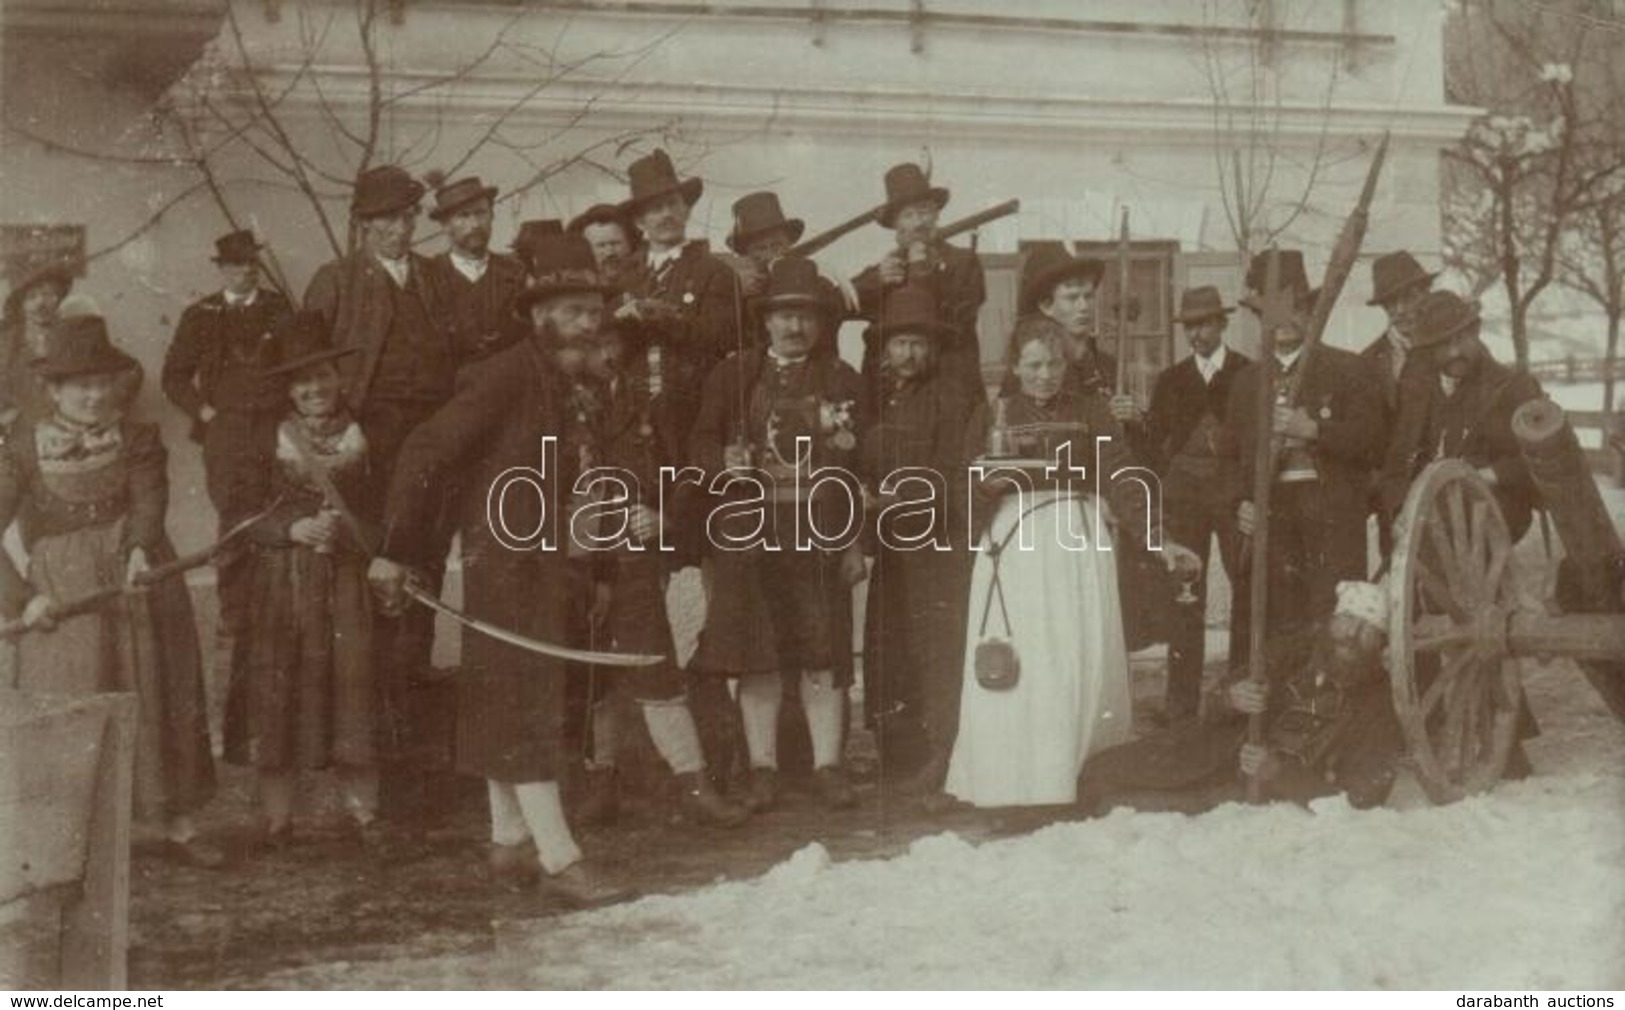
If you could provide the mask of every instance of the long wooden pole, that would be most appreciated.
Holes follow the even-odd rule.
[[[1128,208],[1124,207],[1121,219],[1117,253],[1118,283],[1116,312],[1117,320],[1117,354],[1114,392],[1121,397],[1127,390],[1127,375],[1129,351],[1128,329],[1129,319],[1130,251],[1129,214]]]
[[[1254,409],[1253,484],[1251,498],[1253,510],[1249,572],[1250,619],[1248,624],[1249,658],[1248,678],[1255,684],[1267,685],[1266,640],[1268,596],[1268,519],[1275,466],[1273,439],[1273,419],[1276,391],[1275,333],[1279,326],[1290,323],[1290,292],[1282,293],[1279,284],[1279,252],[1272,248],[1267,255],[1261,315],[1262,322],[1261,349],[1258,364],[1258,386]],[[1247,742],[1257,745],[1264,741],[1264,716],[1256,712],[1248,717]],[[1261,781],[1255,773],[1247,782],[1248,801],[1256,804],[1261,798]]]

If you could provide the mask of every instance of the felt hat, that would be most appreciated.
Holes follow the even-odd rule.
[[[905,284],[888,292],[878,322],[878,337],[882,342],[897,334],[915,334],[938,340],[952,337],[954,329],[940,319],[936,295],[929,287],[913,284]]]
[[[276,334],[277,361],[263,372],[267,376],[282,376],[289,379],[299,371],[315,364],[340,358],[358,352],[360,347],[333,347],[321,317],[313,313],[300,313],[286,319]]]
[[[484,185],[478,176],[470,176],[438,187],[435,192],[436,206],[429,211],[429,217],[436,222],[443,222],[458,210],[480,200],[494,201],[498,191],[497,187]]]
[[[812,260],[802,257],[783,257],[773,262],[769,268],[765,291],[755,302],[760,312],[764,314],[778,308],[799,306],[825,309],[825,296],[816,265]]]
[[[696,177],[680,179],[668,154],[662,149],[657,148],[650,154],[633,162],[628,168],[631,197],[620,206],[626,215],[635,217],[641,208],[649,202],[675,192],[680,193],[687,204],[691,207],[703,193],[703,181]]]
[[[1310,287],[1303,254],[1300,250],[1284,249],[1280,250],[1268,250],[1254,254],[1249,264],[1245,279],[1245,286],[1249,293],[1240,300],[1240,304],[1257,311],[1262,304],[1261,300],[1268,275],[1268,265],[1272,252],[1278,259],[1277,276],[1280,289],[1292,293],[1299,304],[1312,304],[1319,294],[1319,289]]]
[[[1413,349],[1420,349],[1445,343],[1458,333],[1481,320],[1477,305],[1450,291],[1434,291],[1428,293],[1416,306],[1412,317]]]
[[[735,202],[732,207],[734,226],[726,240],[729,248],[743,256],[750,243],[759,236],[777,230],[786,230],[791,244],[798,242],[805,230],[805,222],[798,218],[785,218],[777,194],[765,191],[748,194]]]
[[[1042,241],[1031,244],[1021,267],[1019,312],[1023,314],[1037,312],[1039,303],[1049,296],[1058,284],[1066,280],[1078,280],[1098,285],[1105,272],[1105,264],[1097,259],[1074,256],[1062,241]]]
[[[218,264],[252,264],[258,262],[258,255],[263,247],[256,239],[251,230],[237,230],[222,236],[215,241],[215,253],[212,260]]]
[[[632,246],[637,246],[642,240],[642,234],[630,220],[627,212],[622,206],[605,203],[599,203],[591,206],[570,220],[566,228],[569,232],[580,235],[584,234],[586,227],[597,224],[612,224],[621,226]]]
[[[1366,303],[1371,306],[1380,306],[1386,304],[1405,291],[1414,287],[1430,285],[1437,276],[1437,272],[1427,272],[1409,252],[1402,250],[1377,257],[1371,265],[1373,295]]]
[[[529,286],[516,298],[516,312],[526,316],[535,304],[560,295],[586,293],[613,294],[616,288],[603,282],[590,246],[582,236],[566,233],[541,235],[531,250],[532,275]]]
[[[1194,288],[1187,288],[1182,293],[1178,312],[1175,318],[1177,322],[1188,325],[1218,317],[1226,317],[1235,311],[1234,306],[1224,306],[1220,291],[1215,286],[1207,285]]]
[[[884,178],[886,201],[877,221],[884,227],[893,228],[897,213],[907,206],[928,200],[934,203],[939,210],[946,205],[950,197],[949,189],[938,186],[932,186],[926,173],[915,163],[903,163],[892,167],[886,172]]]
[[[511,250],[525,261],[528,266],[532,251],[545,237],[563,235],[565,231],[563,223],[557,219],[531,219],[521,223],[519,230],[511,245]]]
[[[52,328],[45,355],[30,362],[31,368],[41,377],[50,380],[83,375],[117,373],[140,368],[135,359],[112,344],[105,320],[101,316],[77,315],[59,319]]]
[[[367,170],[358,176],[355,184],[351,208],[352,216],[360,220],[394,213],[414,207],[420,202],[426,190],[423,184],[414,179],[403,169],[395,165],[381,165]]]

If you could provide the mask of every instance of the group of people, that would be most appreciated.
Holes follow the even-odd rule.
[[[180,572],[206,556],[217,566],[222,622],[232,642],[224,756],[256,769],[266,845],[290,843],[301,771],[333,770],[360,845],[389,844],[378,795],[415,730],[406,694],[431,671],[435,609],[454,539],[464,584],[454,752],[457,770],[488,784],[492,880],[589,906],[627,892],[582,852],[571,825],[613,817],[623,712],[636,710],[693,821],[734,828],[780,801],[780,709],[800,706],[816,794],[832,810],[860,802],[844,763],[854,671],[852,587],[869,580],[862,632],[863,715],[880,745],[880,787],[939,811],[956,802],[991,807],[1214,801],[1241,771],[1279,783],[1283,798],[1345,788],[1358,803],[1382,802],[1398,753],[1377,659],[1387,610],[1367,577],[1366,516],[1391,520],[1412,478],[1435,457],[1462,457],[1481,469],[1521,534],[1534,497],[1510,433],[1510,412],[1540,389],[1494,362],[1478,338],[1477,312],[1401,251],[1373,261],[1374,297],[1390,325],[1363,355],[1321,347],[1297,370],[1316,294],[1298,251],[1253,262],[1242,307],[1285,298],[1291,309],[1270,316],[1276,360],[1260,366],[1224,344],[1230,307],[1211,286],[1182,292],[1177,316],[1193,353],[1159,376],[1147,410],[1115,386],[1116,363],[1097,338],[1095,297],[1105,265],[1046,242],[1028,250],[1001,383],[984,387],[977,322],[986,289],[977,256],[935,235],[949,192],[911,163],[885,173],[882,224],[897,246],[846,285],[793,251],[805,228],[767,191],[737,200],[727,261],[687,233],[702,187],[657,150],[629,165],[630,198],[565,221],[525,221],[509,254],[490,248],[496,189],[473,177],[427,186],[393,164],[360,175],[350,205],[359,247],[317,270],[299,307],[261,282],[256,236],[236,231],[215,243],[221,288],[183,313],[161,371],[163,393],[191,419],[221,533],[212,551],[178,560],[165,534],[165,450],[154,427],[127,416],[140,371],[97,316],[58,312],[72,274],[50,268],[12,287],[1,349],[8,428],[0,454],[0,525],[18,524],[28,571],[0,556],[0,604],[16,647],[16,687],[59,694],[132,689],[140,699],[136,808],[164,822],[169,853],[199,867],[223,862],[189,819],[214,789],[197,635]],[[1203,705],[1205,574],[1213,541],[1234,589],[1230,670],[1243,670],[1249,620],[1267,622],[1271,682],[1228,676]],[[1244,539],[1254,529],[1252,448],[1260,437],[1285,440],[1270,504],[1269,614],[1249,615]],[[1127,653],[1152,634],[1170,643],[1163,733],[1135,742]],[[680,666],[667,599],[671,578],[690,567],[703,573],[704,623],[695,654]],[[737,775],[697,708],[729,706],[743,738]],[[449,248],[431,258],[415,251],[416,217],[428,197]],[[835,330],[851,318],[867,323],[861,370],[836,354]],[[1253,405],[1262,367],[1275,368],[1280,404],[1262,432]],[[1241,746],[1233,714],[1271,713],[1266,746]],[[586,788],[568,801],[562,788],[581,756],[571,732],[588,741]],[[1138,625],[1152,611],[1171,615],[1154,633]],[[1196,603],[1171,602],[1182,581]]]

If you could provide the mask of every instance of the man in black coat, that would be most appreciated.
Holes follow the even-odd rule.
[[[1278,283],[1291,308],[1276,329],[1275,360],[1250,364],[1235,379],[1228,406],[1226,447],[1234,456],[1229,469],[1237,477],[1232,489],[1240,532],[1250,538],[1256,518],[1252,500],[1258,440],[1274,436],[1282,440],[1271,490],[1268,545],[1269,613],[1263,616],[1270,637],[1308,625],[1331,614],[1339,581],[1364,579],[1367,567],[1366,531],[1371,473],[1379,466],[1386,444],[1386,427],[1379,385],[1356,354],[1330,347],[1317,346],[1306,370],[1300,367],[1309,318],[1318,292],[1309,287],[1301,251],[1281,250]],[[1231,649],[1232,666],[1247,657],[1250,614],[1250,580],[1259,575],[1243,560],[1243,577],[1234,583],[1233,607],[1238,610]],[[1263,367],[1275,368],[1276,402],[1269,431],[1258,432],[1255,420]],[[1267,253],[1255,256],[1246,277],[1250,295],[1242,303],[1261,314]]]
[[[859,316],[880,327],[887,292],[906,283],[922,284],[934,292],[941,320],[953,329],[952,339],[942,342],[938,364],[940,373],[970,393],[986,394],[981,374],[977,319],[986,297],[985,275],[976,254],[935,237],[940,215],[950,196],[949,189],[934,185],[917,164],[905,163],[892,167],[884,176],[886,201],[878,223],[895,232],[896,246],[878,263],[853,278]],[[869,370],[882,352],[872,330],[866,341],[864,369]]]
[[[168,399],[192,420],[191,437],[201,443],[206,489],[223,529],[244,517],[235,514],[227,499],[239,469],[266,466],[274,445],[276,426],[286,406],[281,387],[264,376],[276,359],[275,336],[292,314],[291,304],[279,291],[260,286],[259,245],[251,231],[241,230],[218,238],[214,259],[222,279],[222,289],[189,305],[182,315],[161,369],[161,386]],[[242,555],[232,552],[219,559],[218,576],[222,624],[229,634],[236,635],[243,617]]]
[[[1196,601],[1177,607],[1171,629],[1164,714],[1170,722],[1196,715],[1199,706],[1205,650],[1206,575],[1215,536],[1226,575],[1233,584],[1238,576],[1236,515],[1229,491],[1235,482],[1234,457],[1225,455],[1223,429],[1229,396],[1236,377],[1252,360],[1225,346],[1223,336],[1232,307],[1224,306],[1218,288],[1207,286],[1183,291],[1177,321],[1183,325],[1193,353],[1161,374],[1155,385],[1145,426],[1148,461],[1161,478],[1164,528],[1169,538],[1192,549],[1201,559],[1204,572],[1193,587]]]
[[[864,379],[867,424],[859,438],[859,474],[873,503],[869,547],[875,560],[868,589],[863,651],[864,705],[883,758],[882,775],[910,792],[935,793],[943,783],[957,730],[971,564],[966,513],[966,422],[979,404],[936,369],[936,344],[953,338],[953,331],[938,319],[933,294],[922,286],[905,286],[890,293],[879,334],[884,356]],[[930,494],[929,505],[912,504]]]
[[[764,191],[746,194],[732,205],[734,224],[727,238],[728,247],[740,258],[736,261],[742,291],[749,311],[753,301],[763,295],[772,262],[784,255],[799,241],[804,231],[803,219],[786,217],[775,193]],[[847,296],[828,278],[820,275],[820,285],[825,291],[826,311],[831,336],[816,350],[820,353],[837,354],[835,335],[840,323],[852,316],[852,307]],[[753,314],[749,322],[750,332],[759,334],[761,323]]]
[[[1415,338],[1414,313],[1419,303],[1428,293],[1437,275],[1426,271],[1409,252],[1403,250],[1377,257],[1372,264],[1372,296],[1366,304],[1382,307],[1390,323],[1382,334],[1360,353],[1381,386],[1390,418],[1397,412],[1400,381]]]
[[[431,261],[449,301],[449,315],[459,368],[483,358],[520,339],[526,330],[514,312],[515,300],[525,288],[526,268],[517,258],[489,250],[496,187],[485,186],[477,176],[442,185],[435,193],[436,205],[428,215],[445,229],[450,247]]]
[[[1457,458],[1476,468],[1494,493],[1514,544],[1526,533],[1539,498],[1512,428],[1512,416],[1521,405],[1544,396],[1538,380],[1497,363],[1479,338],[1481,322],[1476,307],[1450,292],[1431,292],[1415,307],[1413,361],[1402,384],[1398,417],[1381,478],[1383,517],[1389,525],[1397,517],[1413,479],[1433,460]]]
[[[572,604],[568,553],[573,524],[564,519],[571,489],[586,461],[566,398],[572,375],[585,372],[607,295],[584,240],[560,235],[535,255],[540,268],[525,299],[536,326],[531,336],[464,370],[451,401],[413,431],[400,451],[387,499],[383,540],[368,577],[386,610],[397,611],[406,605],[405,585],[441,560],[433,546],[448,491],[463,541],[466,610],[470,615],[522,635],[560,645],[567,635]],[[492,820],[491,868],[495,882],[516,888],[542,877],[548,890],[580,905],[602,904],[627,895],[584,859],[565,819],[558,783],[569,760],[563,748],[564,663],[472,631],[464,636],[464,669],[458,680],[456,760],[459,771],[487,780]],[[560,439],[554,456],[543,460],[548,436]]]

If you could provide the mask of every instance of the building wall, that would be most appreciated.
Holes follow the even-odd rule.
[[[908,0],[874,0],[835,17],[826,6],[757,0],[749,5],[597,2],[519,4],[413,3],[379,38],[384,86],[399,94],[470,64],[502,30],[510,44],[454,85],[429,88],[394,105],[385,120],[385,145],[410,152],[414,168],[448,167],[502,116],[501,135],[541,163],[592,147],[607,169],[621,167],[652,144],[639,137],[626,151],[616,139],[652,126],[685,167],[707,181],[693,232],[721,246],[738,195],[773,187],[814,231],[867,209],[882,198],[881,176],[889,165],[928,156],[935,179],[952,190],[949,218],[1018,196],[1020,215],[983,230],[980,252],[1009,253],[1029,238],[1114,238],[1119,208],[1128,207],[1135,238],[1175,240],[1193,281],[1217,281],[1234,290],[1236,246],[1219,192],[1217,126],[1255,123],[1258,143],[1243,145],[1242,155],[1274,152],[1265,218],[1279,223],[1298,203],[1312,174],[1308,204],[1279,240],[1303,248],[1318,272],[1360,184],[1375,137],[1393,131],[1392,148],[1373,212],[1367,252],[1406,247],[1429,259],[1439,248],[1438,155],[1465,127],[1469,111],[1443,105],[1439,10],[1398,0],[1274,4],[1277,20],[1269,34],[1247,20],[1249,4],[1171,0],[1161,3],[925,0],[925,17],[910,21]],[[112,316],[115,334],[155,372],[180,309],[214,285],[209,243],[226,226],[220,211],[204,195],[192,195],[139,236],[129,236],[155,210],[185,192],[197,178],[188,168],[86,160],[63,146],[116,150],[145,158],[166,152],[140,125],[146,97],[102,68],[76,63],[72,15],[60,15],[57,37],[35,25],[26,54],[10,43],[16,32],[7,24],[6,122],[26,121],[27,137],[8,129],[1,166],[5,222],[84,222],[93,251],[122,243],[92,264],[85,288]],[[321,96],[297,86],[280,107],[303,152],[336,177],[353,171],[321,109],[353,117],[364,110],[367,81],[358,47],[344,17],[334,17],[318,53],[303,42],[331,16],[348,13],[327,0],[236,0],[261,81],[274,93],[298,75],[321,81]],[[330,251],[306,205],[248,151],[220,160],[228,200],[276,248],[284,272],[297,291]],[[590,203],[623,197],[625,187],[604,169],[578,164],[498,208],[497,245],[506,245],[521,219],[570,215]],[[172,451],[176,507],[172,524],[184,545],[202,542],[211,529],[195,453],[150,380],[141,409],[162,421]],[[1362,306],[1369,281],[1363,268],[1352,279],[1327,339],[1337,345],[1362,345],[1380,327],[1380,316]],[[826,269],[849,276],[885,251],[890,236],[875,226],[848,237],[819,257]],[[490,145],[464,168],[508,189],[531,174],[519,154]],[[1217,114],[1209,69],[1216,61],[1229,75],[1230,112]],[[544,63],[580,64],[539,90]],[[1254,68],[1264,81],[1266,96],[1251,106]],[[341,222],[344,196],[323,182]],[[231,53],[233,42],[223,28],[216,48]],[[995,354],[1002,333],[982,335]]]

